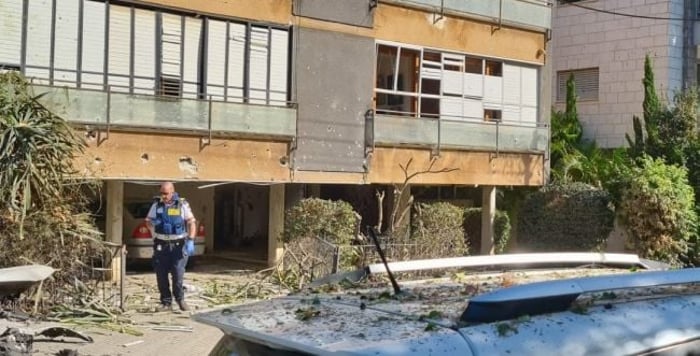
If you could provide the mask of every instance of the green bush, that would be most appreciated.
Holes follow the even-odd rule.
[[[354,268],[356,262],[358,258],[358,252],[355,246],[347,247],[355,242],[356,232],[359,217],[348,202],[325,200],[314,198],[308,198],[300,201],[285,212],[285,228],[281,238],[285,245],[284,269],[296,276],[299,289],[305,283],[319,277],[336,271]]]
[[[518,220],[518,246],[528,250],[541,251],[584,251],[599,250],[603,248],[608,237],[614,226],[614,212],[612,208],[610,193],[583,183],[565,184],[547,186],[532,194],[524,201]]]
[[[421,203],[417,204],[412,223],[412,238],[413,242],[419,245],[420,252],[416,253],[412,258],[433,258],[453,256],[462,256],[468,254],[468,247],[465,242],[463,225],[464,217],[464,212],[462,208],[446,202],[438,202],[436,203]]]
[[[285,242],[291,242],[302,238],[317,237],[321,238],[338,245],[350,244],[355,237],[357,222],[357,215],[349,203],[342,201],[334,201],[315,198],[308,198],[300,201],[286,212],[285,217],[285,227],[282,239]]]
[[[482,208],[478,207],[476,208],[468,208],[464,210],[464,229],[466,234],[466,238],[469,242],[469,246],[475,251],[480,251],[481,235]],[[495,253],[503,253],[511,237],[511,228],[510,219],[507,213],[503,211],[496,211],[494,222],[494,235]]]
[[[641,256],[657,259],[677,264],[688,252],[688,243],[695,235],[697,217],[694,208],[695,203],[693,189],[688,183],[687,172],[685,168],[665,164],[663,160],[644,157],[639,160],[640,166],[632,168],[622,191],[622,197],[619,212],[630,234],[630,241]]]

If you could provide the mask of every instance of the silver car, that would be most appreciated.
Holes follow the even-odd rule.
[[[482,256],[437,260],[398,262],[389,266],[405,272],[413,266],[433,270],[437,267],[461,269],[448,277],[401,281],[391,289],[384,280],[371,277],[386,272],[383,265],[369,266],[360,272],[364,277],[378,282],[357,284],[338,292],[307,293],[209,311],[194,315],[195,320],[221,329],[225,334],[211,354],[218,355],[555,355],[579,356],[588,355],[700,355],[700,269],[667,270],[631,255],[560,253],[552,254]],[[494,273],[468,272],[466,268],[480,271],[488,265],[502,271]],[[358,276],[354,271],[334,280],[342,282]],[[521,269],[503,272],[503,268],[518,265]],[[547,270],[532,270],[546,265]]]
[[[125,203],[123,215],[123,224],[124,238],[127,248],[127,259],[133,261],[151,259],[153,254],[153,238],[145,220],[153,201],[135,201]],[[194,256],[198,256],[203,254],[205,250],[206,229],[204,225],[200,222],[195,240],[195,251]]]

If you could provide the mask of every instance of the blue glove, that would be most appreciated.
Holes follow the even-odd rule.
[[[186,238],[185,245],[184,244],[186,254],[189,256],[193,256],[195,252],[195,248],[194,239]]]

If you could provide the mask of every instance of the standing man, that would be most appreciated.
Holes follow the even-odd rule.
[[[176,193],[172,182],[163,182],[160,186],[160,198],[155,200],[151,207],[145,220],[149,224],[154,237],[154,246],[153,261],[160,297],[160,310],[172,310],[172,300],[173,296],[182,311],[190,310],[184,299],[183,279],[188,256],[194,253],[194,240],[196,232],[196,221],[188,202]],[[172,273],[172,294],[171,292],[168,277]]]

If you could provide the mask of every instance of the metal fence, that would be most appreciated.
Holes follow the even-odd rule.
[[[343,245],[338,245],[319,237],[308,239],[303,239],[288,244],[285,249],[284,264],[284,269],[292,269],[303,272],[308,278],[312,280],[329,274],[357,269],[368,265],[382,262],[376,246],[370,243],[366,243]],[[435,256],[435,251],[431,251],[428,246],[422,244],[406,243],[394,243],[386,237],[379,237],[379,243],[388,262],[402,261],[414,259],[424,259],[449,256]]]

